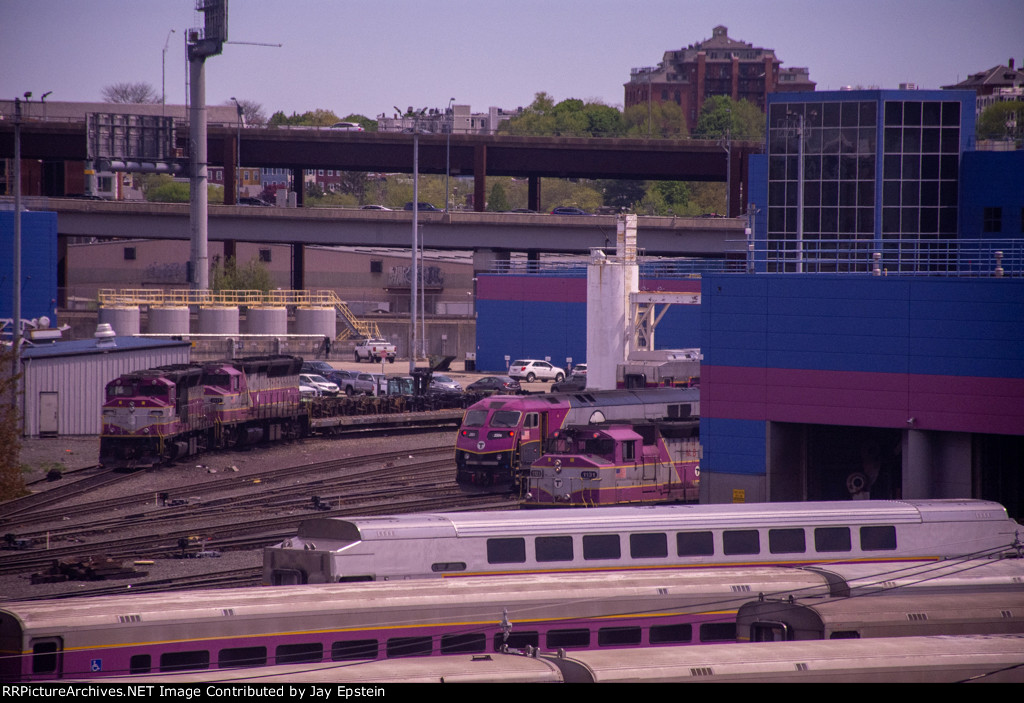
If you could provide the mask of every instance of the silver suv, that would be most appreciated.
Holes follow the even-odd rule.
[[[554,366],[547,361],[526,359],[513,361],[509,369],[508,375],[512,378],[532,383],[537,380],[560,382],[566,377],[563,369]]]

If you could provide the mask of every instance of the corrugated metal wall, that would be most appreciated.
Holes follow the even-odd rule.
[[[58,393],[57,431],[61,435],[97,435],[101,430],[101,418],[104,388],[107,383],[122,374],[137,370],[172,364],[189,363],[189,350],[187,346],[137,350],[110,349],[101,353],[38,357],[23,360],[23,401],[24,435],[39,436],[40,395],[44,393]]]

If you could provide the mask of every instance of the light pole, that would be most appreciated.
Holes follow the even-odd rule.
[[[234,96],[230,98],[236,105],[238,119],[236,131],[236,192],[236,205],[238,205],[241,194],[241,177],[240,154],[240,133],[243,116],[243,110],[239,102]]]
[[[166,55],[168,48],[171,34],[175,33],[175,29],[171,28],[168,33],[165,40],[165,44],[162,51],[162,93],[161,91],[162,116],[166,115],[165,114],[165,77]]]
[[[451,97],[449,102],[446,114],[448,118],[446,152],[446,186],[445,211],[447,212],[449,208],[449,190],[450,168],[450,140],[453,127],[453,115],[452,108],[455,98]]]

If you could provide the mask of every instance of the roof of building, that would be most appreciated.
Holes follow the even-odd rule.
[[[1024,86],[1024,71],[1014,69],[1014,62],[1012,58],[1007,65],[998,65],[984,71],[970,75],[967,79],[961,82],[943,87],[943,89],[972,89],[978,91],[990,92],[996,88]]]
[[[139,351],[172,347],[191,347],[190,342],[186,341],[158,339],[128,336],[119,336],[112,338],[113,343],[101,343],[95,339],[87,339],[63,341],[56,341],[52,343],[25,347],[22,351],[22,359],[35,359],[94,354],[105,354],[128,351]]]

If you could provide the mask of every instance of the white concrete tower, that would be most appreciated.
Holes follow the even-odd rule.
[[[638,268],[636,260],[636,243],[637,215],[620,215],[617,222],[617,248],[615,257],[607,257],[600,248],[592,248],[587,280],[587,370],[588,388],[601,389],[615,389],[617,365],[625,362],[630,351],[632,321],[630,317],[630,295],[638,291]]]

